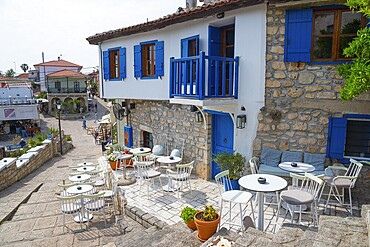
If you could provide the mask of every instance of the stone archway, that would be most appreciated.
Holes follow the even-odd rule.
[[[75,112],[75,105],[74,100],[70,97],[66,97],[68,98],[65,98],[63,103],[64,111],[68,113],[73,113],[74,110]]]
[[[78,97],[76,101],[76,108],[79,113],[81,108],[82,108],[82,112],[86,112],[87,110],[86,104],[87,104],[86,100],[84,98],[80,97]]]

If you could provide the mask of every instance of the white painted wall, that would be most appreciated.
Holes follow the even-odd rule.
[[[170,57],[180,58],[180,40],[191,36],[200,35],[200,51],[204,51],[208,54],[208,25],[223,26],[229,24],[235,21],[235,55],[240,56],[239,79],[239,97],[235,106],[216,106],[208,107],[208,109],[228,112],[235,115],[242,114],[247,114],[247,123],[246,128],[240,130],[235,128],[234,149],[241,153],[249,159],[252,154],[252,144],[255,137],[258,122],[257,117],[260,108],[264,105],[265,65],[266,28],[266,5],[262,4],[257,6],[226,12],[224,19],[219,19],[212,17],[191,21],[182,24],[178,24],[156,31],[134,35],[127,37],[106,41],[101,44],[102,51],[115,47],[126,47],[127,77],[122,81],[105,81],[100,85],[105,87],[103,97],[114,99],[135,99],[158,100],[169,100],[169,65]],[[165,75],[160,79],[134,79],[133,68],[134,62],[133,53],[133,47],[141,42],[155,40],[164,41],[164,47]],[[246,111],[241,111],[241,106],[245,107]],[[100,71],[103,71],[102,66],[100,66]]]

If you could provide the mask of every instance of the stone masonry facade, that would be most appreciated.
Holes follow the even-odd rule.
[[[159,134],[166,134],[167,138],[167,143],[171,144],[180,138],[185,140],[182,163],[186,163],[195,160],[195,166],[194,170],[198,176],[208,181],[210,176],[211,152],[211,129],[210,120],[207,118],[207,130],[204,129],[204,122],[195,122],[195,113],[190,111],[191,106],[183,105],[171,104],[167,101],[136,100],[135,103],[136,104],[135,109],[131,110],[130,119],[133,130],[133,146],[141,146],[143,143],[143,130],[153,134],[154,145]]]
[[[370,114],[370,93],[364,93],[354,101],[343,103],[339,98],[339,91],[344,82],[342,77],[338,73],[335,65],[318,65],[303,63],[285,63],[284,61],[285,10],[271,7],[267,11],[267,37],[266,58],[265,105],[261,110],[258,116],[258,132],[253,144],[254,155],[260,155],[262,146],[281,150],[300,151],[315,153],[326,153],[326,147],[329,116],[342,116],[346,113]]]

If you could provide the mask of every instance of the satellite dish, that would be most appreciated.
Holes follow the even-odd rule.
[[[123,121],[125,110],[120,104],[116,103],[114,104],[113,105],[113,111],[114,115],[116,118],[117,119],[121,121],[122,119]]]

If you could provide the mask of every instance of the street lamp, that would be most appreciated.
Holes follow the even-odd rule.
[[[62,140],[61,125],[61,120],[60,116],[61,112],[61,104],[59,100],[56,104],[56,106],[58,110],[58,117],[59,131],[59,135],[60,149],[61,155],[63,154],[62,149]]]

